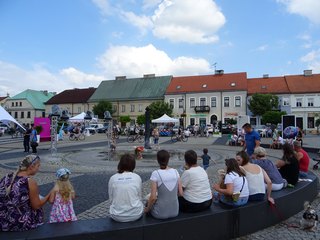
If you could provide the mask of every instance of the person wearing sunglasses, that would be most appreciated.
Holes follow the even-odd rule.
[[[32,177],[39,171],[40,165],[40,158],[36,155],[27,155],[20,163],[16,171],[5,176],[0,181],[0,231],[24,231],[35,228],[44,223],[44,216],[42,207],[48,200],[50,193],[43,197],[40,196],[37,182]]]

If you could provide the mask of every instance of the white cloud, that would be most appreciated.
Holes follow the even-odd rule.
[[[108,16],[113,14],[114,8],[110,5],[109,0],[92,0],[92,1],[99,9],[102,16]]]
[[[262,45],[257,48],[256,47],[256,51],[263,51],[267,50],[268,46],[267,44],[263,45]]]
[[[225,17],[213,0],[204,0],[200,1],[196,0],[164,0],[158,7],[152,18],[154,24],[153,33],[158,38],[168,39],[173,42],[203,43],[212,43],[218,41],[219,37],[215,34],[225,23]]]
[[[182,56],[174,59],[172,59],[163,51],[157,49],[151,44],[148,45],[142,47],[114,46],[110,47],[98,60],[100,66],[108,77],[113,78],[120,75],[125,75],[129,77],[140,77],[144,74],[149,73],[154,73],[157,75],[192,75],[210,73],[210,64],[205,59],[199,58],[194,58]]]
[[[134,26],[138,28],[142,34],[145,34],[147,30],[148,29],[152,28],[153,24],[150,18],[150,17],[144,15],[140,16],[137,15],[132,12],[130,12],[122,11],[121,14],[123,19]]]
[[[144,0],[143,3],[143,9],[147,9],[152,8],[156,6],[161,2],[163,1],[161,0]]]
[[[320,1],[318,0],[278,0],[276,1],[285,5],[289,13],[297,14],[307,18],[312,22],[316,24],[320,24]]]
[[[70,67],[68,68],[63,69],[60,71],[60,75],[62,76],[70,82],[79,85],[84,85],[84,84],[89,87],[88,84],[92,84],[96,85],[100,83],[104,78],[105,77],[95,75],[93,74],[87,74],[76,69],[72,67]]]
[[[313,50],[308,53],[300,59],[303,63],[304,62],[308,64],[308,69],[311,69],[315,71],[316,72],[320,72],[320,49],[316,50]]]
[[[10,63],[0,61],[0,96],[4,96],[8,93],[12,96],[27,89],[27,88],[37,90],[45,90],[59,92],[68,89],[77,87],[78,88],[86,88],[91,86],[96,87],[98,86],[103,77],[90,74],[86,74],[77,70],[73,68],[67,68],[62,70],[58,73],[53,73],[51,72],[41,65],[35,65],[30,69],[24,69],[20,67]]]

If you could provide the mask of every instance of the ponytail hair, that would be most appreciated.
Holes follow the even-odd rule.
[[[36,155],[27,155],[20,163],[17,169],[14,173],[9,186],[6,189],[6,195],[7,197],[10,193],[11,192],[12,186],[17,175],[20,171],[26,171],[29,167],[33,165],[39,161],[40,161],[40,157]]]

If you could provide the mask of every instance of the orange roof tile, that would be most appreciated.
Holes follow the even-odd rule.
[[[254,78],[248,79],[248,95],[251,95],[255,93],[268,93],[281,94],[290,93],[288,86],[284,77],[269,77],[267,78]]]
[[[319,93],[320,91],[320,74],[313,74],[309,76],[299,75],[293,75],[285,76],[289,89],[291,93]]]
[[[177,94],[182,93],[201,92],[224,91],[247,91],[247,74],[244,72],[241,73],[236,73],[216,75],[189,76],[177,77],[173,77],[168,87],[167,86],[166,94]]]

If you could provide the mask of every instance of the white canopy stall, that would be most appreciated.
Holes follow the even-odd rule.
[[[152,123],[175,123],[179,122],[179,119],[172,118],[165,114],[164,115],[157,119],[152,120]]]
[[[84,112],[81,113],[73,117],[69,118],[69,121],[74,122],[79,122],[84,121],[84,119],[86,115],[86,113]],[[92,118],[91,122],[92,121],[97,121],[97,118]]]
[[[0,121],[4,123],[12,122],[16,124],[24,130],[26,129],[10,115],[1,105],[0,107]]]

